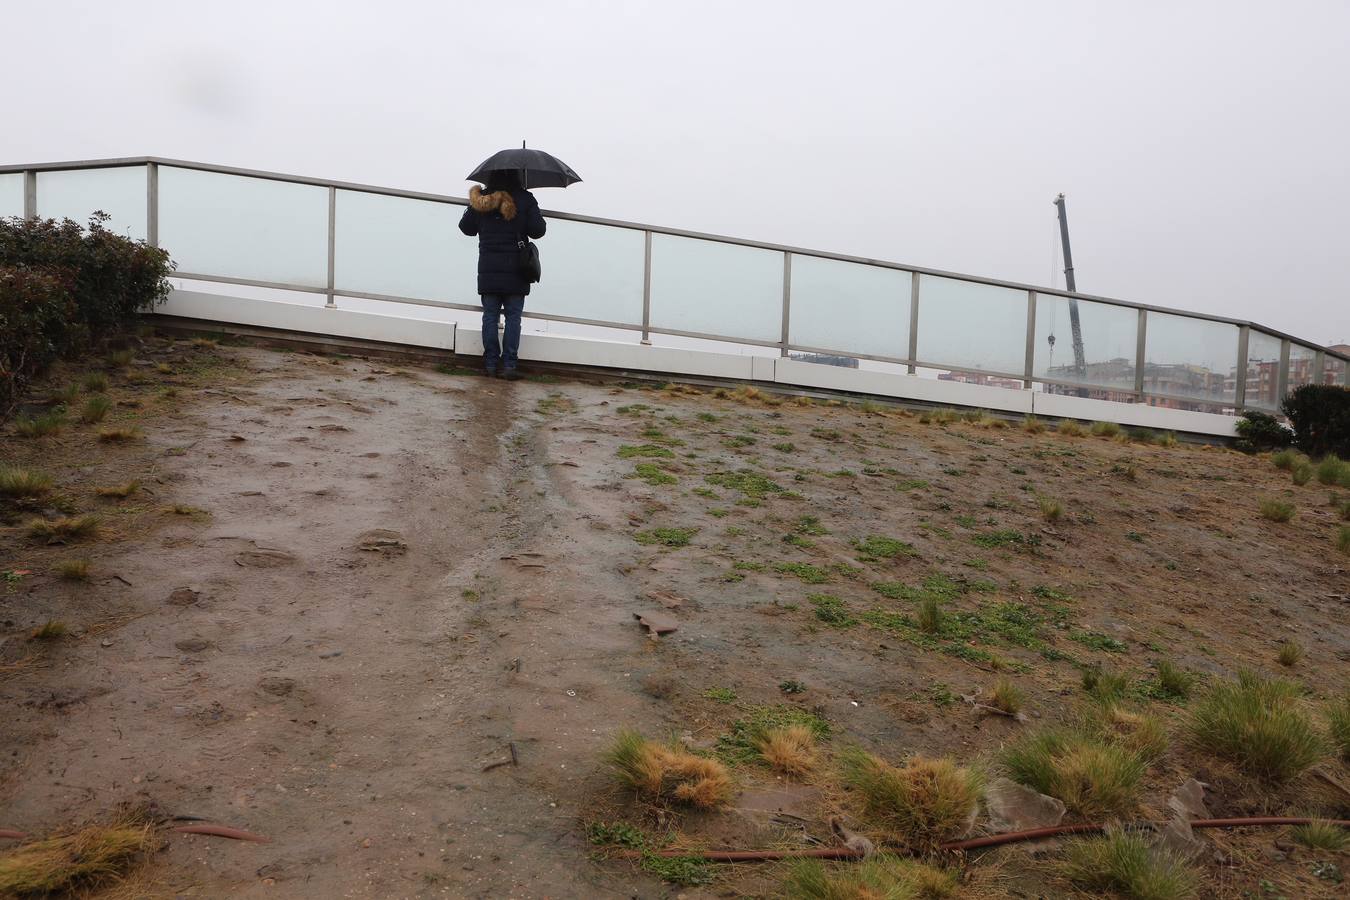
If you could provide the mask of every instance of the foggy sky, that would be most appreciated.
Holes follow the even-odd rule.
[[[0,5],[8,77],[0,164],[152,154],[445,193],[465,192],[464,175],[491,152],[526,140],[565,159],[586,181],[565,191],[539,191],[545,208],[725,234],[1056,287],[1054,195],[1066,192],[1080,291],[1252,320],[1322,344],[1350,339],[1350,2],[837,2],[390,2],[242,0],[228,4],[45,2]]]

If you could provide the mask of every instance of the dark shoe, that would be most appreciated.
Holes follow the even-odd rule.
[[[511,381],[518,381],[523,377],[516,368],[507,368],[502,371],[501,377],[506,380]]]
[[[489,378],[493,378],[497,377],[497,369],[490,367],[485,367],[483,371],[484,375]]]

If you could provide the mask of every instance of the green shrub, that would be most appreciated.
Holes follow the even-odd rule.
[[[1101,421],[1093,422],[1090,428],[1091,434],[1095,436],[1112,438],[1116,437],[1122,433],[1121,426],[1113,422]]]
[[[1282,523],[1290,521],[1293,517],[1295,512],[1294,504],[1272,499],[1262,499],[1259,504],[1259,510],[1262,517],[1268,520]]]
[[[1330,385],[1305,384],[1291,391],[1281,405],[1281,410],[1293,425],[1294,443],[1304,452],[1314,456],[1333,454],[1342,457],[1350,457],[1350,388]]]
[[[1272,783],[1288,781],[1318,761],[1324,752],[1323,742],[1308,716],[1298,705],[1299,687],[1292,682],[1262,679],[1250,672],[1242,672],[1236,682],[1225,682],[1215,686],[1192,711],[1189,728],[1192,741],[1197,747],[1234,763],[1249,774]]]
[[[1189,697],[1194,681],[1194,675],[1166,660],[1162,660],[1157,665],[1158,690],[1161,696],[1182,699]]]
[[[1297,842],[1311,849],[1333,852],[1338,852],[1350,845],[1350,831],[1342,826],[1326,820],[1316,820],[1311,823],[1294,827],[1291,831],[1291,837]]]
[[[1350,691],[1327,705],[1326,712],[1329,733],[1336,750],[1343,761],[1350,762]]]
[[[91,424],[101,422],[112,407],[112,401],[105,395],[100,394],[88,397],[80,414],[80,421],[86,424]]]
[[[1062,801],[1070,811],[1088,816],[1124,814],[1135,807],[1141,781],[1147,769],[1146,755],[1085,728],[1045,728],[1028,735],[1005,750],[1000,760],[1012,779]]]
[[[1272,454],[1271,461],[1276,468],[1286,471],[1291,471],[1304,457],[1294,449],[1288,448]]]
[[[1334,454],[1329,454],[1320,461],[1316,468],[1316,476],[1319,482],[1325,485],[1333,485],[1343,484],[1350,473],[1350,466]]]
[[[70,220],[0,219],[0,417],[12,413],[28,383],[58,356],[79,352],[131,320],[137,311],[151,307],[169,294],[167,277],[173,268],[166,251],[124,238],[102,227],[108,216],[96,212],[85,228]]]
[[[1294,484],[1298,486],[1306,485],[1312,478],[1315,470],[1311,463],[1307,459],[1296,463],[1292,471],[1292,479]]]
[[[1250,410],[1243,413],[1236,423],[1238,437],[1237,448],[1246,452],[1256,452],[1288,447],[1294,438],[1293,432],[1280,423],[1274,416],[1264,413]]]

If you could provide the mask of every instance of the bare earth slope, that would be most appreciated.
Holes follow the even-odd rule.
[[[958,423],[941,426],[875,410],[576,383],[506,383],[360,359],[152,342],[141,353],[176,374],[114,369],[112,394],[139,403],[116,414],[142,423],[144,438],[121,444],[95,442],[96,426],[73,425],[60,437],[0,439],[6,460],[47,470],[64,505],[103,516],[100,539],[63,546],[32,542],[22,526],[43,507],[10,510],[0,547],[0,685],[0,826],[41,832],[135,799],[268,835],[269,845],[176,835],[155,869],[169,895],[261,897],[651,897],[744,891],[772,895],[781,870],[721,870],[712,886],[678,889],[624,862],[590,862],[585,823],[619,817],[711,845],[752,847],[816,836],[839,799],[823,785],[789,789],[752,765],[735,772],[742,791],[730,814],[655,819],[610,783],[599,757],[620,725],[710,749],[735,720],[763,706],[794,704],[829,721],[838,745],[859,743],[895,760],[915,751],[984,761],[1026,724],[984,714],[955,697],[986,693],[1001,672],[1025,690],[1032,720],[1067,716],[1084,666],[1123,671],[1143,687],[1162,658],[1213,679],[1247,667],[1299,679],[1317,699],[1346,689],[1348,560],[1334,550],[1335,514],[1322,485],[1295,488],[1269,461],[1218,449],[1146,446]],[[1273,801],[1194,751],[1180,747],[1151,773],[1143,807],[1152,811],[1182,778],[1200,773],[1216,815],[1345,805],[1343,765]],[[1332,895],[1331,884],[1308,875],[1307,856],[1265,852],[1279,834],[1213,835],[1229,864],[1214,867],[1204,890],[1235,897],[1266,879],[1290,896]],[[928,640],[902,621],[925,590],[965,617],[956,637]],[[1008,856],[997,892],[1040,882],[1025,857]],[[1266,522],[1255,510],[1264,497],[1292,499],[1299,509],[1292,523]],[[651,641],[632,617],[647,610],[673,617],[680,630]],[[58,579],[57,562],[89,558],[88,583]],[[72,630],[57,642],[29,641],[32,629],[54,618]],[[143,486],[124,500],[95,497],[93,489],[137,478]],[[1306,651],[1292,672],[1274,662],[1287,639]],[[217,358],[208,378],[183,376],[202,355]],[[1065,518],[1048,525],[1041,497],[1061,501]],[[177,399],[154,398],[162,382],[179,383]],[[844,610],[833,626],[815,613],[825,606]],[[1157,702],[1158,713],[1175,721],[1185,709]],[[808,824],[783,828],[782,810]]]

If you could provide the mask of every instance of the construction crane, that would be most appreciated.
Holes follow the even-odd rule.
[[[1065,266],[1064,270],[1067,290],[1071,293],[1077,293],[1069,239],[1065,198],[1064,194],[1060,192],[1054,202],[1058,212],[1059,226]],[[1086,377],[1086,362],[1079,315],[1078,300],[1070,298],[1068,302],[1072,335],[1075,373],[1080,379]]]

